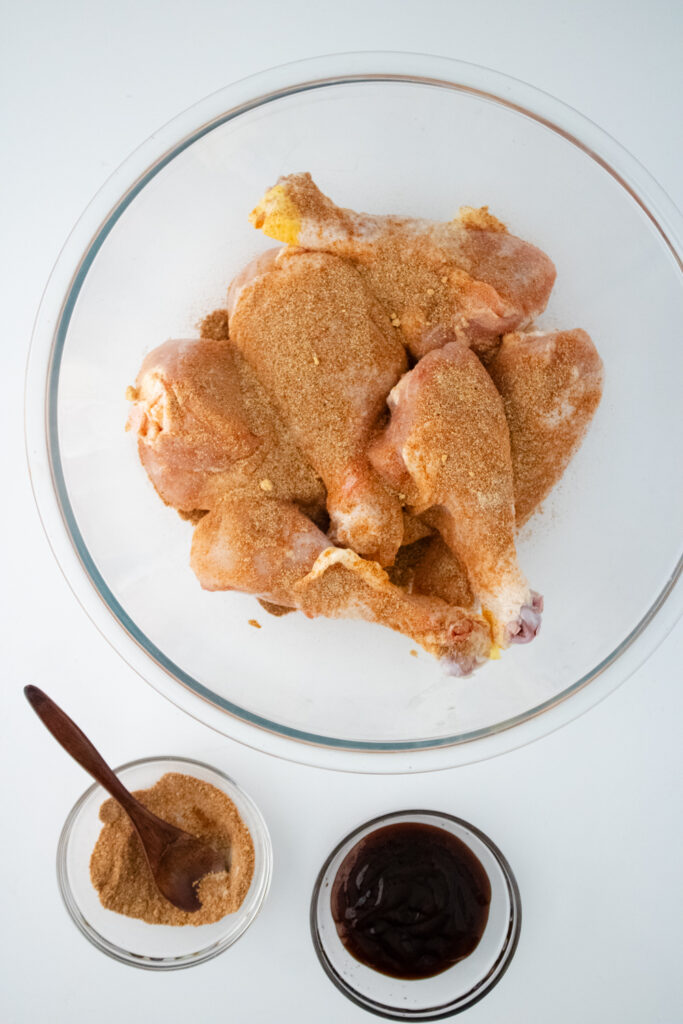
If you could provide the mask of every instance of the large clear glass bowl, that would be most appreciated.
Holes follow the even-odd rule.
[[[358,771],[416,771],[450,766],[499,753],[547,732],[589,708],[633,671],[669,630],[680,613],[679,559],[683,499],[680,468],[683,293],[680,214],[645,170],[612,139],[576,112],[535,89],[489,70],[437,57],[364,53],[321,58],[267,71],[209,96],[154,135],[107,182],[73,231],[50,279],[35,327],[27,380],[27,447],[38,506],[56,556],[87,613],[124,658],[159,691],[198,719],[241,742],[303,762]],[[127,390],[145,353],[169,337],[193,336],[202,315],[223,303],[227,284],[239,268],[270,243],[249,225],[246,214],[281,173],[306,169],[337,202],[363,210],[449,219],[461,204],[487,205],[517,233],[546,249],[558,267],[558,280],[542,325],[586,328],[592,335],[607,367],[604,399],[582,448],[556,492],[519,539],[520,562],[547,604],[542,631],[533,645],[511,650],[467,680],[450,679],[429,656],[410,657],[410,640],[363,622],[270,618],[248,595],[203,593],[188,566],[191,527],[161,503],[137,461],[134,438],[124,432]]]

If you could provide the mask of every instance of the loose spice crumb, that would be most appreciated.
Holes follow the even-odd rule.
[[[416,658],[418,657],[418,653],[417,650],[413,649],[411,649],[409,653],[410,653],[410,655]]]
[[[208,514],[208,510],[195,509],[191,511],[177,510],[179,517],[184,520],[196,525],[204,516]]]
[[[255,619],[249,619],[248,622],[249,625],[255,628],[260,629],[262,628],[260,623]]]
[[[258,602],[265,611],[270,615],[276,617],[281,617],[285,615],[294,613],[296,610],[295,608],[283,606],[257,597]]]
[[[319,358],[315,352],[313,354],[313,359],[314,365],[318,366],[320,362]]]
[[[200,336],[203,338],[217,341],[228,340],[229,336],[229,318],[227,309],[216,309],[206,316],[200,323]]]
[[[458,219],[462,225],[472,230],[480,230],[507,233],[507,228],[500,220],[490,213],[487,205],[479,208],[475,208],[468,206],[461,206],[459,212]]]
[[[246,897],[254,873],[254,848],[252,838],[233,801],[221,790],[205,781],[180,773],[168,772],[150,789],[136,791],[133,795],[155,814],[174,825],[209,843],[225,856],[230,870],[205,876],[198,885],[198,894],[202,904],[201,909],[193,913],[180,910],[163,897],[157,888],[146,860],[140,840],[127,815],[112,797],[102,804],[99,814],[103,826],[90,859],[91,879],[103,906],[118,913],[154,924],[197,926],[215,922],[238,909]]]

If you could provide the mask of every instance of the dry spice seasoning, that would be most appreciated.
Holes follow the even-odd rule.
[[[104,908],[154,924],[179,925],[200,925],[215,922],[238,909],[246,897],[254,873],[254,850],[252,838],[233,801],[218,788],[202,780],[180,773],[168,772],[152,788],[136,791],[133,795],[158,817],[209,843],[225,855],[230,870],[206,876],[199,882],[198,890],[202,908],[193,913],[177,909],[158,891],[147,863],[140,840],[128,816],[112,797],[102,804],[99,815],[103,825],[91,857],[90,866],[91,879]]]

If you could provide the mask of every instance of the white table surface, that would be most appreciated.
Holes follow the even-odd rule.
[[[183,715],[144,684],[109,647],[79,608],[52,557],[33,506],[22,446],[22,390],[26,350],[41,291],[65,236],[104,178],[159,125],[212,90],[267,66],[331,51],[389,49],[435,52],[495,67],[554,93],[596,121],[641,160],[680,205],[683,7],[672,0],[575,0],[557,5],[547,0],[418,0],[192,1],[4,1],[0,39],[2,125],[0,268],[3,310],[0,472],[3,481],[0,586],[3,675],[0,750],[2,761],[2,928],[0,932],[0,1021],[47,1022],[253,1021],[346,1024],[372,1019],[341,996],[320,970],[308,935],[308,899],[318,866],[335,841],[358,822],[388,809],[421,805],[450,810],[483,827],[505,851],[517,874],[525,907],[521,942],[511,968],[497,988],[466,1015],[475,1024],[671,1023],[683,1020],[680,863],[683,691],[679,656],[683,631],[680,627],[624,686],[582,719],[536,744],[488,762],[438,774],[407,777],[363,777],[332,774],[277,761],[221,738]],[[59,902],[53,859],[59,829],[87,779],[42,730],[23,700],[20,688],[29,681],[45,686],[73,714],[114,763],[159,752],[197,756],[228,770],[255,797],[271,826],[276,868],[268,903],[246,936],[229,953],[195,969],[161,975],[124,967],[96,951],[79,935]]]

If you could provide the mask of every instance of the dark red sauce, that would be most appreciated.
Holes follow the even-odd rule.
[[[479,942],[487,923],[491,893],[489,878],[479,860],[463,842],[443,829],[420,823],[408,822],[379,828],[359,841],[346,856],[337,873],[331,892],[331,909],[340,939],[350,954],[365,965],[387,975],[405,979],[426,978],[440,973],[471,954]]]

